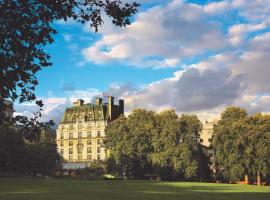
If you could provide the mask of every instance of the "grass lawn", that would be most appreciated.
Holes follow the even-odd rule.
[[[162,182],[140,181],[125,180],[113,181],[79,181],[67,180],[45,179],[30,179],[0,178],[0,200],[47,200],[51,199],[60,200],[152,200],[177,200],[181,199],[194,200],[227,200],[250,200],[254,199],[261,200],[270,200],[270,186],[263,186],[259,187],[255,186],[220,184],[201,183],[179,182]]]

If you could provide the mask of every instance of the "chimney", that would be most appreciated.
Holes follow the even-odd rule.
[[[111,120],[113,120],[113,113],[114,101],[114,97],[110,96],[107,97],[108,107],[108,111],[110,119]]]
[[[120,114],[124,115],[124,100],[120,99],[119,102],[119,114],[122,115]]]
[[[84,104],[84,100],[80,99],[79,99],[72,104],[76,107],[83,106]]]
[[[96,105],[102,105],[102,98],[97,97],[96,100]]]

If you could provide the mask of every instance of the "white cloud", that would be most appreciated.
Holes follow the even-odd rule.
[[[202,7],[195,4],[184,3],[181,1],[174,1],[164,6],[156,6],[138,14],[134,22],[129,26],[124,29],[117,28],[105,25],[101,30],[102,38],[91,46],[83,50],[83,54],[87,60],[98,63],[117,61],[122,61],[132,65],[143,67],[171,67],[178,66],[179,62],[182,58],[186,58],[201,54],[209,50],[216,50],[226,46],[227,42],[224,38],[224,36],[218,23],[210,20]]]
[[[203,8],[206,13],[213,14],[222,14],[228,10],[229,10],[230,6],[228,2],[229,1],[224,0],[224,1],[213,2],[208,4],[203,7]]]
[[[236,24],[230,27],[228,33],[229,31],[229,34],[230,40],[233,45],[238,45],[245,41],[245,40],[249,33],[266,29],[267,28],[269,24],[265,22],[258,24]]]
[[[268,20],[270,19],[270,14],[269,16],[270,10],[270,1],[268,0],[232,0],[232,7],[239,10],[239,14],[249,20],[255,22],[259,22],[263,21]]]

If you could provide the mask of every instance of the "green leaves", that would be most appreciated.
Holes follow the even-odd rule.
[[[262,173],[265,177],[269,176],[270,158],[270,115],[265,115],[257,114],[253,116],[248,116],[246,111],[244,109],[237,107],[229,107],[222,113],[221,118],[214,130],[213,147],[215,160],[218,172],[221,176],[220,178],[230,181],[238,181],[243,179],[246,174],[254,178],[258,172]]]
[[[162,179],[169,180],[180,178],[191,179],[205,177],[205,173],[207,173],[208,162],[205,158],[202,148],[199,143],[198,138],[198,134],[202,125],[195,115],[183,115],[178,117],[174,110],[168,110],[157,114],[153,112],[140,109],[136,109],[126,118],[122,117],[114,121],[107,126],[106,131],[107,138],[105,145],[111,155],[110,162],[107,163],[113,163],[111,159],[116,160],[116,168],[114,165],[114,168],[118,174],[124,174],[128,176],[134,176],[138,178],[143,178],[144,174],[151,173],[157,173],[161,175]],[[207,170],[200,170],[203,168]]]

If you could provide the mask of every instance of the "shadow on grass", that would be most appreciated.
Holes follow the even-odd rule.
[[[52,199],[63,200],[135,200],[182,200],[227,200],[270,200],[270,187],[243,186],[239,185],[212,184],[206,183],[188,183],[166,182],[134,181],[79,181],[57,180],[36,180],[14,179],[0,180],[0,200],[4,199],[7,200],[33,200],[31,199],[46,200]]]

